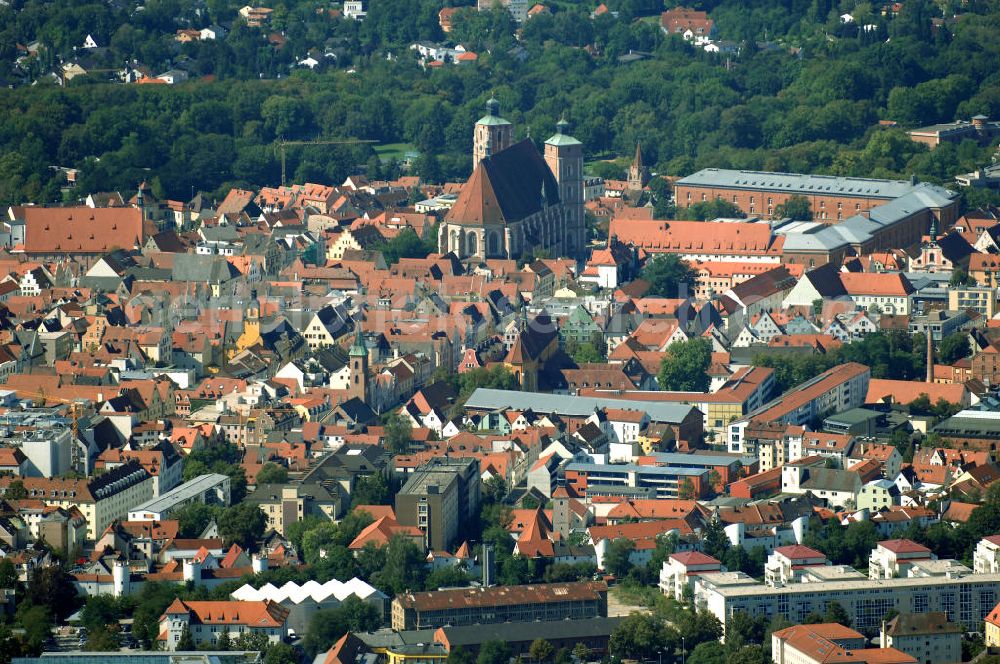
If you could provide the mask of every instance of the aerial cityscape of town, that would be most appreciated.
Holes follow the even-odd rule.
[[[988,0],[408,0],[0,0],[0,664],[1000,664],[1000,1]]]

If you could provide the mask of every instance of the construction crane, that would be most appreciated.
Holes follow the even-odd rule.
[[[279,143],[281,163],[281,185],[283,188],[286,184],[286,146],[316,145],[341,145],[378,143],[378,140],[354,139],[332,140],[314,140],[310,141],[306,140],[288,141],[281,139]]]
[[[47,401],[53,401],[69,405],[72,424],[72,431],[75,439],[79,432],[78,419],[79,421],[79,410],[80,402],[87,400],[82,398],[74,399],[68,399],[47,394],[43,392],[32,392],[20,390],[14,390],[19,398],[31,397],[32,398],[41,399],[41,407],[44,407]]]
[[[30,397],[42,400],[41,406],[44,407],[47,401],[53,401],[70,405],[71,428],[74,442],[71,447],[72,453],[72,464],[74,468],[78,466],[79,458],[79,452],[75,441],[79,439],[79,432],[80,402],[86,400],[81,398],[75,399],[68,399],[45,394],[44,392],[32,392],[19,390],[15,390],[19,398],[25,398]]]

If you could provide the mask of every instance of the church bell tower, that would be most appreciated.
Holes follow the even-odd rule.
[[[497,153],[513,144],[513,127],[510,122],[499,115],[500,106],[499,101],[492,97],[486,102],[487,114],[477,121],[474,130],[473,153],[473,171],[484,158]]]
[[[566,256],[576,256],[582,253],[586,245],[586,236],[584,216],[583,147],[581,142],[569,135],[569,123],[563,118],[557,124],[556,133],[545,142],[544,151],[544,158],[559,186],[559,197],[564,210],[564,221],[562,249]]]

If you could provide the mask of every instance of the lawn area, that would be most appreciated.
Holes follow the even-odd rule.
[[[405,143],[393,143],[389,144],[380,144],[373,149],[381,161],[395,160],[402,161],[406,152],[417,152],[416,148],[411,144]]]

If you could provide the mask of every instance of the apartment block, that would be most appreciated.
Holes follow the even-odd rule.
[[[197,502],[225,506],[230,505],[230,477],[216,473],[197,476],[164,494],[129,509],[128,521],[160,521],[171,518],[171,515],[187,506]]]
[[[602,582],[574,582],[572,583],[507,586],[497,586],[486,588],[464,588],[400,594],[392,601],[392,629],[398,630],[438,628],[445,625],[460,626],[464,625],[593,618],[607,616],[607,585]]]
[[[869,367],[858,363],[849,362],[832,368],[763,406],[750,414],[731,423],[728,427],[727,437],[728,451],[749,454],[757,454],[756,447],[745,443],[747,429],[752,421],[798,425],[805,425],[821,421],[826,415],[858,407],[864,404],[871,373]]]
[[[847,566],[818,565],[802,569],[800,581],[777,586],[761,583],[741,572],[726,572],[700,575],[695,584],[695,600],[718,618],[725,628],[728,620],[739,611],[754,616],[763,616],[770,620],[779,615],[793,623],[801,623],[811,613],[824,613],[830,603],[838,603],[845,609],[855,628],[862,630],[877,630],[889,610],[902,614],[946,613],[948,620],[971,630],[981,630],[983,621],[995,607],[1000,596],[1000,574],[975,574],[968,568],[953,560],[915,560],[897,577],[872,579]]]
[[[67,479],[25,478],[21,479],[28,498],[40,500],[47,506],[67,508],[77,507],[87,520],[87,539],[96,540],[108,525],[114,520],[125,520],[131,508],[151,499],[153,495],[153,477],[136,461],[129,462],[93,478],[85,479]],[[8,489],[12,477],[0,478],[0,495]]]
[[[973,568],[975,573],[980,574],[1000,574],[1000,535],[992,535],[981,540],[974,551],[973,560]]]
[[[986,319],[992,319],[1000,310],[1000,302],[998,298],[997,289],[986,287],[950,287],[948,291],[948,310],[964,311],[970,309],[979,313]]]
[[[627,488],[652,489],[655,493],[655,497],[663,499],[699,498],[708,491],[710,470],[703,466],[696,467],[656,466],[633,464],[600,464],[580,462],[573,462],[565,466],[564,474],[566,486],[571,488],[580,496],[592,495],[594,488],[607,494],[608,488]]]
[[[437,457],[415,471],[396,495],[395,508],[399,525],[419,527],[425,534],[426,546],[434,550],[448,550],[458,536],[460,528],[476,514],[480,500],[479,460],[470,458]]]

